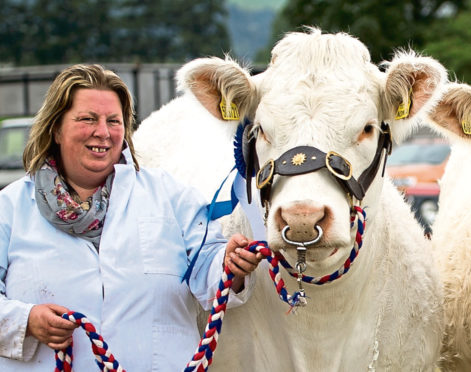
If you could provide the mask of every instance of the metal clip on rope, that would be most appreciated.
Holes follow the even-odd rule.
[[[293,241],[287,238],[286,234],[290,228],[288,224],[282,230],[281,236],[283,240],[287,243],[293,245],[297,247],[297,260],[295,266],[296,270],[298,271],[297,280],[299,291],[299,299],[300,297],[299,305],[304,307],[307,303],[305,293],[302,283],[302,279],[303,273],[307,268],[306,261],[306,254],[307,250],[306,246],[315,244],[320,240],[323,234],[323,230],[319,225],[315,225],[315,227],[318,232],[317,238],[307,242],[303,242]]]

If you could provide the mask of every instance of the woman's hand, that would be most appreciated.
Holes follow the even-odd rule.
[[[79,326],[74,323],[61,317],[62,313],[67,313],[69,310],[65,307],[53,304],[42,304],[33,306],[29,315],[26,336],[32,336],[34,337],[51,348],[55,350],[63,349],[70,345],[72,341],[72,332]]]
[[[237,293],[243,289],[244,277],[256,269],[263,256],[260,252],[254,253],[244,249],[249,243],[246,237],[240,234],[234,234],[227,243],[224,261],[224,265],[228,267],[234,275],[232,286],[232,289]]]

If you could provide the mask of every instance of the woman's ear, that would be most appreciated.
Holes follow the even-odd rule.
[[[55,143],[59,145],[60,143],[60,127],[54,127],[52,130],[52,132]]]
[[[54,141],[57,145],[60,145],[62,136],[62,119],[59,119],[53,124],[50,130],[51,132],[52,137]]]

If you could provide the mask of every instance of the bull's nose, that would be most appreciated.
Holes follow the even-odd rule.
[[[326,227],[327,213],[325,206],[317,207],[311,204],[298,202],[286,207],[281,207],[277,216],[277,221],[280,232],[284,229],[286,238],[289,240],[297,242],[307,242],[315,240],[319,237],[320,231],[325,231]],[[289,225],[288,229],[284,228]]]
[[[309,241],[303,240],[305,241],[295,241],[288,239],[287,234],[289,230],[289,225],[286,225],[281,232],[282,238],[286,243],[300,247],[306,247],[310,245],[312,245],[316,243],[322,238],[323,232],[322,228],[318,225],[315,226],[316,229],[318,233],[317,237],[314,239]]]

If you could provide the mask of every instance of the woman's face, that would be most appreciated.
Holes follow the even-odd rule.
[[[114,168],[114,164],[119,161],[123,145],[125,131],[124,126],[122,108],[118,95],[114,91],[108,90],[86,89],[81,88],[74,93],[72,107],[64,114],[61,124],[55,134],[55,141],[60,147],[61,160],[65,173],[66,180],[78,192],[84,189],[91,190],[101,185]]]

